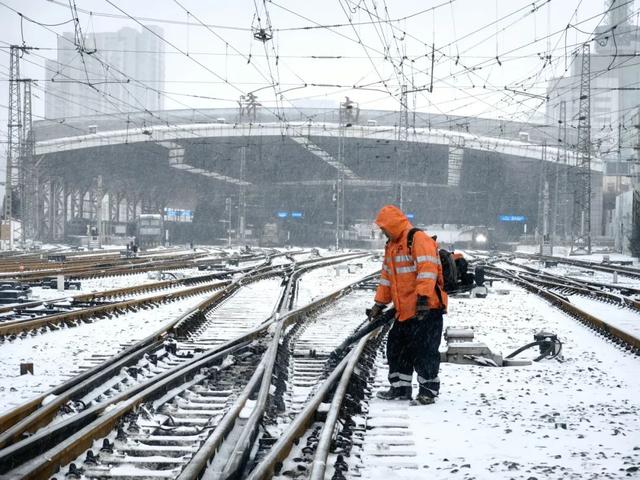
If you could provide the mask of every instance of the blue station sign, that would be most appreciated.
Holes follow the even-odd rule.
[[[165,221],[184,222],[193,222],[193,211],[189,210],[181,209],[165,208],[164,211]]]
[[[499,215],[499,221],[504,222],[513,222],[522,223],[526,222],[526,216],[520,215]]]
[[[304,212],[298,211],[278,211],[277,213],[276,211],[276,216],[283,219],[285,218],[300,219],[304,217]]]

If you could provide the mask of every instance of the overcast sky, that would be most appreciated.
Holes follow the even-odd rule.
[[[95,32],[115,31],[126,26],[141,30],[141,24],[161,26],[164,30],[166,61],[165,108],[233,107],[241,94],[260,89],[257,93],[262,104],[271,108],[295,105],[335,107],[346,94],[360,103],[363,108],[398,109],[401,84],[412,90],[431,86],[431,44],[436,47],[433,92],[421,91],[409,95],[410,110],[519,119],[539,119],[544,110],[544,101],[504,89],[544,94],[547,80],[563,74],[575,49],[603,19],[605,0],[386,0],[261,1],[129,0],[76,0],[82,31],[89,37]],[[9,44],[26,44],[40,49],[22,60],[22,76],[37,79],[33,109],[37,119],[44,115],[44,59],[56,57],[57,34],[74,30],[68,0],[0,0],[0,134],[5,142],[8,97]],[[250,28],[266,24],[267,12],[274,32],[273,39],[265,44],[253,39]],[[22,20],[12,8],[32,20]],[[634,24],[638,12],[632,4]],[[325,28],[296,28],[335,25]],[[199,21],[212,25],[207,30]],[[350,86],[369,87],[353,90]]]

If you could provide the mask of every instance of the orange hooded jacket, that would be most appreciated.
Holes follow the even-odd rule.
[[[375,301],[381,304],[393,303],[396,310],[396,317],[398,321],[403,321],[416,316],[416,304],[418,295],[426,297],[428,309],[441,309],[446,312],[448,300],[444,287],[443,275],[436,242],[424,232],[419,231],[414,235],[412,248],[410,253],[407,244],[408,233],[413,227],[401,210],[392,205],[387,205],[381,209],[375,221],[378,226],[386,231],[390,237],[385,248],[385,257],[383,263],[379,285],[376,292]],[[438,284],[440,296],[436,290]]]

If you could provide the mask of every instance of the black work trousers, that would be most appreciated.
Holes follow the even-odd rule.
[[[389,368],[389,381],[392,387],[410,389],[414,369],[417,374],[420,387],[420,393],[435,397],[439,394],[440,382],[438,376],[440,361],[439,347],[441,339],[443,326],[443,316],[441,312],[431,311],[427,314],[420,315],[402,322],[395,321],[388,335],[387,346],[387,356]]]

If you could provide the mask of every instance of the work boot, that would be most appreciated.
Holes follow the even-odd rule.
[[[420,393],[417,396],[411,403],[413,405],[427,405],[434,404],[435,402],[435,397],[429,396],[430,395]]]
[[[411,400],[411,387],[391,387],[385,391],[378,391],[375,397],[385,400]]]
[[[413,405],[429,405],[435,403],[435,398],[434,392],[424,387],[420,387],[417,397],[410,403]]]

